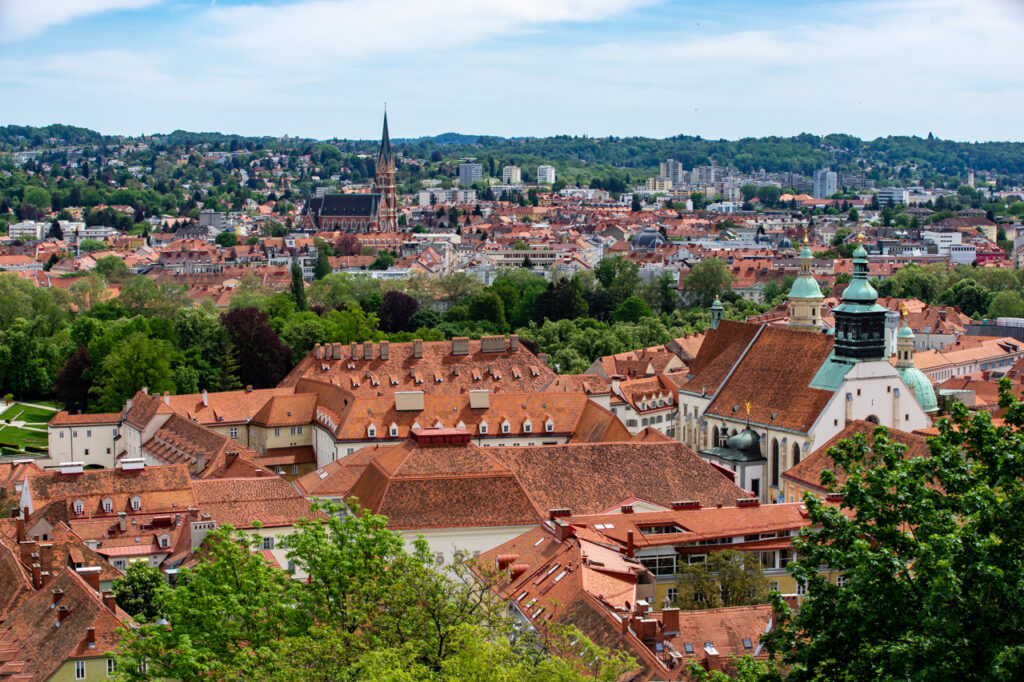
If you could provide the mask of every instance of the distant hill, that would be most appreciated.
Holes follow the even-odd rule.
[[[708,140],[699,136],[679,135],[667,138],[567,136],[510,138],[449,132],[434,136],[392,139],[397,150],[412,158],[475,156],[489,162],[529,164],[547,161],[580,168],[592,163],[651,172],[666,158],[674,158],[688,168],[712,162],[744,171],[797,172],[808,176],[818,167],[863,174],[880,181],[908,182],[923,179],[951,185],[970,170],[1003,176],[1004,181],[1024,181],[1024,142],[988,142],[974,143],[905,136],[893,136],[866,140],[843,134],[750,138],[735,140]],[[219,145],[228,149],[293,148],[308,153],[317,144],[332,144],[344,152],[376,150],[379,140],[336,140],[320,141],[302,138],[252,137],[210,132],[197,133],[177,130],[169,134],[153,136],[170,146]],[[0,151],[47,147],[52,139],[64,145],[106,145],[128,137],[106,136],[88,129],[56,124],[39,128],[13,125],[0,127]]]

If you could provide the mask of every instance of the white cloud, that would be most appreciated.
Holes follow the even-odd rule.
[[[268,6],[252,5],[211,8],[207,13],[210,27],[209,42],[278,69],[329,71],[337,66],[337,60],[359,61],[399,54],[426,54],[445,48],[479,44],[497,37],[541,29],[546,26],[564,22],[593,22],[607,19],[657,0],[467,0],[312,0],[290,4]]]
[[[34,36],[53,26],[65,23],[74,19],[111,10],[137,9],[154,4],[161,0],[0,0],[0,41],[12,41]]]

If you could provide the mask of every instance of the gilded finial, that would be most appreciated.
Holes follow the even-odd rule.
[[[902,303],[901,306],[901,315],[904,319],[904,321],[905,321],[908,315],[908,309],[906,305],[906,303]]]
[[[808,230],[806,226],[804,226],[804,244],[805,246],[809,244],[808,235]]]
[[[751,410],[751,404],[748,400],[745,404],[746,413],[748,417],[749,417]]]
[[[863,245],[864,237],[864,233],[860,232],[857,238],[859,243]]]

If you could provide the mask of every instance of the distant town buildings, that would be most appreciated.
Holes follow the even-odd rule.
[[[522,181],[521,169],[517,166],[504,166],[502,170],[502,183],[508,185],[520,184]]]
[[[473,183],[483,179],[483,165],[475,162],[466,162],[458,164],[458,180],[460,185],[464,187],[470,187]]]
[[[814,198],[826,198],[831,196],[837,192],[837,185],[838,177],[836,173],[827,169],[816,170],[813,177],[813,188],[812,193]]]

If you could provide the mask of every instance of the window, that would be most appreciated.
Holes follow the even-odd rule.
[[[392,437],[397,437],[398,435],[398,428],[396,424],[392,424],[389,428],[389,436]]]
[[[769,587],[771,591],[778,591],[779,589],[779,581],[770,581],[769,583]]]
[[[141,497],[137,496],[133,496],[131,499],[131,506],[132,510],[137,511],[141,509],[142,502]]]
[[[86,436],[87,438],[91,438],[91,430],[86,430]]]
[[[523,423],[523,429],[524,433],[531,433],[532,431],[532,424],[528,421],[527,421]]]
[[[744,649],[749,650],[753,648],[751,639],[749,638],[742,638],[742,644]]]
[[[89,455],[89,450],[87,447],[84,451],[84,455]]]
[[[104,498],[102,502],[103,512],[109,513],[113,511],[113,502],[111,498]]]
[[[76,500],[73,505],[74,512],[76,515],[80,515],[84,513],[84,502],[81,500]]]
[[[72,432],[72,436],[75,438],[79,437],[78,436],[78,434],[77,430],[75,430]]]
[[[274,430],[274,435],[275,437],[280,435],[280,429],[279,427],[275,427]]]
[[[485,436],[488,432],[488,427],[486,423],[482,421],[479,426],[479,433]]]
[[[796,586],[796,594],[802,596],[807,594],[807,584],[802,581],[797,581]]]
[[[370,425],[367,430],[367,436],[370,438],[375,438],[376,436],[376,428],[374,425]]]
[[[60,431],[59,434],[59,438],[62,439],[63,439],[65,435],[63,431]]]
[[[676,555],[672,555],[641,557],[640,562],[655,576],[671,576],[675,574],[676,570]]]
[[[685,642],[684,645],[684,650],[686,654],[693,655],[694,653],[694,647],[692,643],[690,642]]]
[[[551,433],[554,429],[554,425],[553,421],[549,420],[545,423],[545,431]]]
[[[82,660],[75,661],[75,679],[81,680],[86,678],[86,661]]]
[[[435,563],[438,565],[444,565],[445,561],[444,552],[435,552]]]
[[[274,549],[274,537],[264,537],[262,540],[262,549],[266,550],[270,550]]]
[[[113,676],[116,672],[116,659],[108,658],[107,661],[107,677]]]
[[[169,547],[170,538],[166,535],[162,535],[159,539],[159,544],[160,548],[164,548],[165,549]]]
[[[510,433],[510,424],[506,421],[502,423],[501,428],[502,433],[506,434]]]
[[[238,437],[238,428],[236,427],[231,427],[229,430],[229,437],[232,439],[237,439]]]
[[[678,597],[678,588],[674,587],[669,587],[666,591],[666,603],[670,604],[674,602]]]
[[[297,464],[293,464],[291,468],[291,472],[293,476],[298,474],[298,466]]]
[[[836,582],[837,587],[845,587],[850,579],[847,576],[843,575],[837,577]]]
[[[636,427],[637,425],[637,420],[635,419],[628,419],[626,423],[627,427]]]

